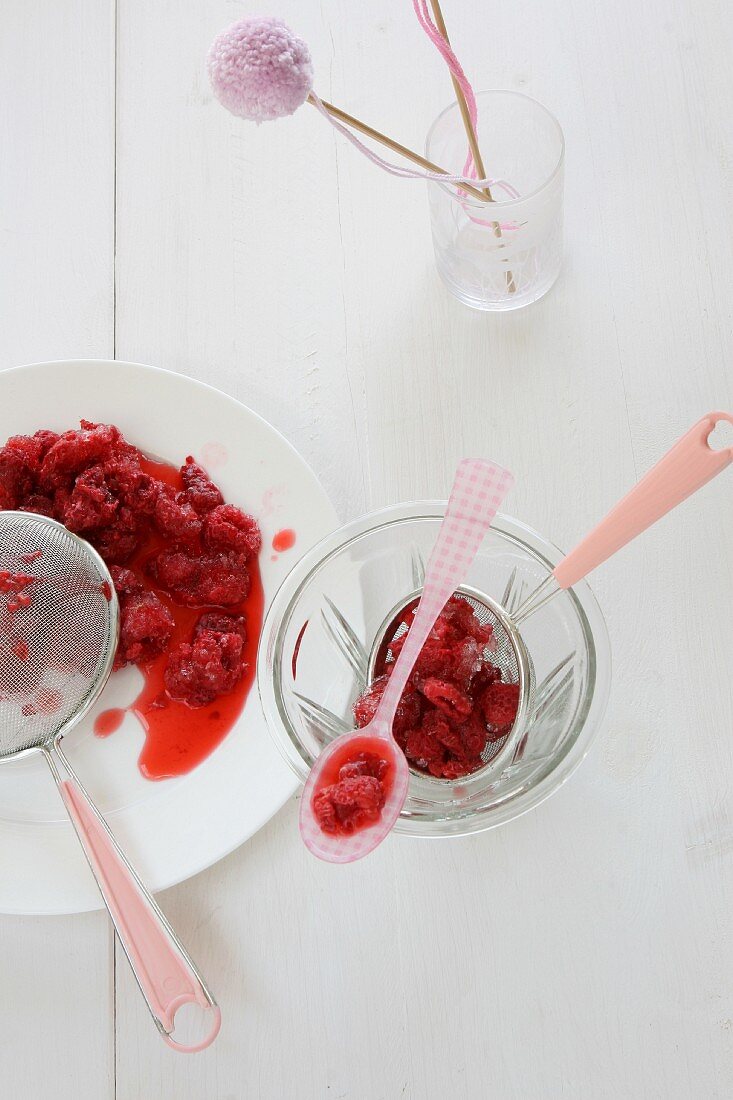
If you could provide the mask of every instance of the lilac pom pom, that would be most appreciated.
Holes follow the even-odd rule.
[[[246,19],[236,22],[215,39],[208,54],[207,64],[210,81],[217,99],[233,114],[259,123],[292,114],[307,98],[313,84],[313,69],[308,46],[280,20],[272,17]]]

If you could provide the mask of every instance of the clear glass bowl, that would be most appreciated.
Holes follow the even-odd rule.
[[[282,755],[303,782],[324,744],[353,725],[352,705],[369,680],[370,667],[395,608],[421,587],[424,568],[444,514],[445,502],[419,502],[394,506],[365,516],[333,533],[307,553],[289,574],[272,603],[263,627],[258,660],[258,686],[268,726]],[[421,836],[459,836],[483,830],[511,820],[539,803],[562,784],[583,759],[605,711],[610,684],[610,647],[604,619],[588,585],[580,582],[573,591],[559,593],[523,623],[521,630],[534,670],[536,688],[524,731],[504,765],[448,782],[412,770],[407,801],[395,830]],[[564,555],[543,537],[512,518],[498,514],[466,580],[467,588],[515,609]]]

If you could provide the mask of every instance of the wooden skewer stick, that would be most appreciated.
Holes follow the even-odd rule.
[[[321,100],[322,105],[333,117],[370,138],[378,142],[421,167],[429,171],[444,175],[449,175],[447,171],[413,151],[325,100]],[[461,183],[460,187],[475,197],[485,202],[491,201],[489,196],[481,190],[466,183]],[[309,95],[308,101],[313,104],[313,99]]]
[[[451,72],[451,77],[466,134],[474,163],[480,178],[485,179],[487,175],[478,144],[478,139],[471,118],[464,92],[455,76]],[[439,0],[430,0],[436,26],[446,43],[450,46],[450,41],[440,5]],[[505,274],[507,288],[510,294],[517,292],[513,274],[508,270]],[[502,236],[501,228],[498,222],[493,222],[492,227],[495,235],[499,240]],[[490,188],[486,186],[485,195],[489,201],[494,201]]]

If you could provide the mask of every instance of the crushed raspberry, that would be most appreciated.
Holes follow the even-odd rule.
[[[501,734],[511,727],[516,716],[519,700],[519,685],[500,682],[494,682],[486,690],[481,697],[480,702],[481,709],[486,721],[496,732]]]
[[[386,796],[384,783],[390,768],[389,763],[375,753],[359,752],[352,758],[343,763],[339,769],[337,781],[324,787],[314,795],[312,805],[315,816],[323,832],[341,835],[347,835],[379,820]]]
[[[202,524],[198,514],[182,492],[177,494],[168,486],[163,486],[154,504],[153,517],[156,528],[167,539],[175,543],[196,546],[202,529]]]
[[[388,679],[388,675],[382,675],[373,681],[357,700],[354,706],[354,712],[357,726],[362,729],[373,719]],[[398,705],[392,729],[395,736],[399,736],[419,723],[421,711],[421,701],[417,693],[406,690],[403,695]]]
[[[156,594],[143,588],[130,570],[115,569],[113,577],[120,604],[120,636],[114,664],[115,669],[130,664],[146,664],[163,652],[169,644],[175,624],[172,614]]]
[[[488,744],[502,738],[509,732],[516,716],[519,698],[519,686],[502,682],[501,670],[488,659],[496,647],[491,624],[481,624],[470,604],[462,598],[454,596],[449,600],[425,643],[401,700],[393,727],[395,739],[413,766],[439,778],[456,779],[469,774],[482,766],[482,755]],[[376,663],[378,676],[356,701],[353,710],[357,726],[362,729],[372,720],[390,674],[414,617],[414,607],[404,614],[396,629],[406,628]]]
[[[246,622],[244,616],[227,614],[223,612],[214,611],[203,614],[199,619],[194,629],[194,639],[203,631],[209,631],[215,634],[237,634],[244,642],[247,638]]]
[[[242,602],[249,592],[250,578],[245,555],[234,551],[197,555],[182,548],[163,551],[149,562],[148,570],[151,577],[180,603],[195,607],[209,605],[230,606]]]
[[[471,698],[452,683],[446,680],[441,680],[435,677],[430,677],[422,681],[421,690],[426,699],[450,718],[459,719],[464,718],[471,713],[473,706]]]
[[[113,525],[98,527],[84,533],[84,537],[93,545],[108,564],[126,564],[141,546],[145,531],[138,518],[131,508],[123,505],[118,510]]]
[[[233,550],[243,554],[249,558],[256,556],[261,548],[261,537],[258,525],[254,519],[234,506],[225,504],[215,507],[203,519],[203,541],[210,550]]]
[[[56,488],[71,481],[76,474],[101,461],[127,454],[134,453],[134,449],[125,443],[119,429],[111,425],[102,425],[82,420],[80,429],[65,432],[55,441],[46,454],[41,464],[39,479],[41,488]]]
[[[0,452],[0,508],[12,510],[18,508],[21,501],[33,490],[33,474],[25,460],[6,445]]]
[[[41,430],[30,436],[13,436],[0,450],[0,509],[21,509],[54,518],[90,542],[109,566],[120,607],[120,637],[114,667],[135,664],[148,669],[170,649],[164,673],[160,666],[163,705],[174,700],[199,708],[234,689],[246,670],[247,626],[239,608],[250,592],[251,572],[262,541],[256,520],[228,503],[204,470],[189,456],[178,474],[150,462],[111,425],[82,421],[79,429],[58,433]],[[0,592],[6,592],[7,611],[16,611],[31,601],[19,574],[0,574]],[[194,624],[189,608],[205,608]]]
[[[233,632],[223,633],[205,629],[196,630],[191,644],[183,643],[173,649],[169,656],[164,678],[167,694],[174,700],[184,702],[193,707],[205,706],[219,696],[232,691],[245,671],[242,658],[243,640],[240,634]]]
[[[196,511],[202,516],[224,502],[222,494],[203,469],[195,463],[192,457],[188,456],[180,471],[186,497]]]
[[[120,503],[107,486],[103,467],[98,465],[84,471],[78,475],[70,495],[64,506],[63,519],[64,525],[73,532],[81,533],[87,530],[113,525]]]

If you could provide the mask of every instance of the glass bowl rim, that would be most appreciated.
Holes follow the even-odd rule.
[[[269,734],[283,759],[303,784],[311,767],[299,736],[280,704],[273,676],[267,674],[268,662],[275,667],[274,652],[298,599],[316,571],[355,540],[396,522],[425,519],[438,519],[444,514],[447,500],[429,499],[395,504],[368,512],[334,530],[309,549],[293,567],[274,596],[263,622],[257,657],[257,682],[259,696]],[[571,598],[587,644],[592,672],[592,684],[577,735],[567,750],[553,762],[553,766],[535,783],[485,812],[479,811],[451,821],[399,817],[394,831],[410,836],[438,838],[466,835],[488,830],[515,819],[537,806],[562,786],[585,758],[598,732],[607,706],[611,681],[611,648],[605,619],[587,581],[581,581],[565,593]],[[518,543],[551,571],[565,553],[530,526],[504,513],[497,513],[491,528],[502,536]]]

